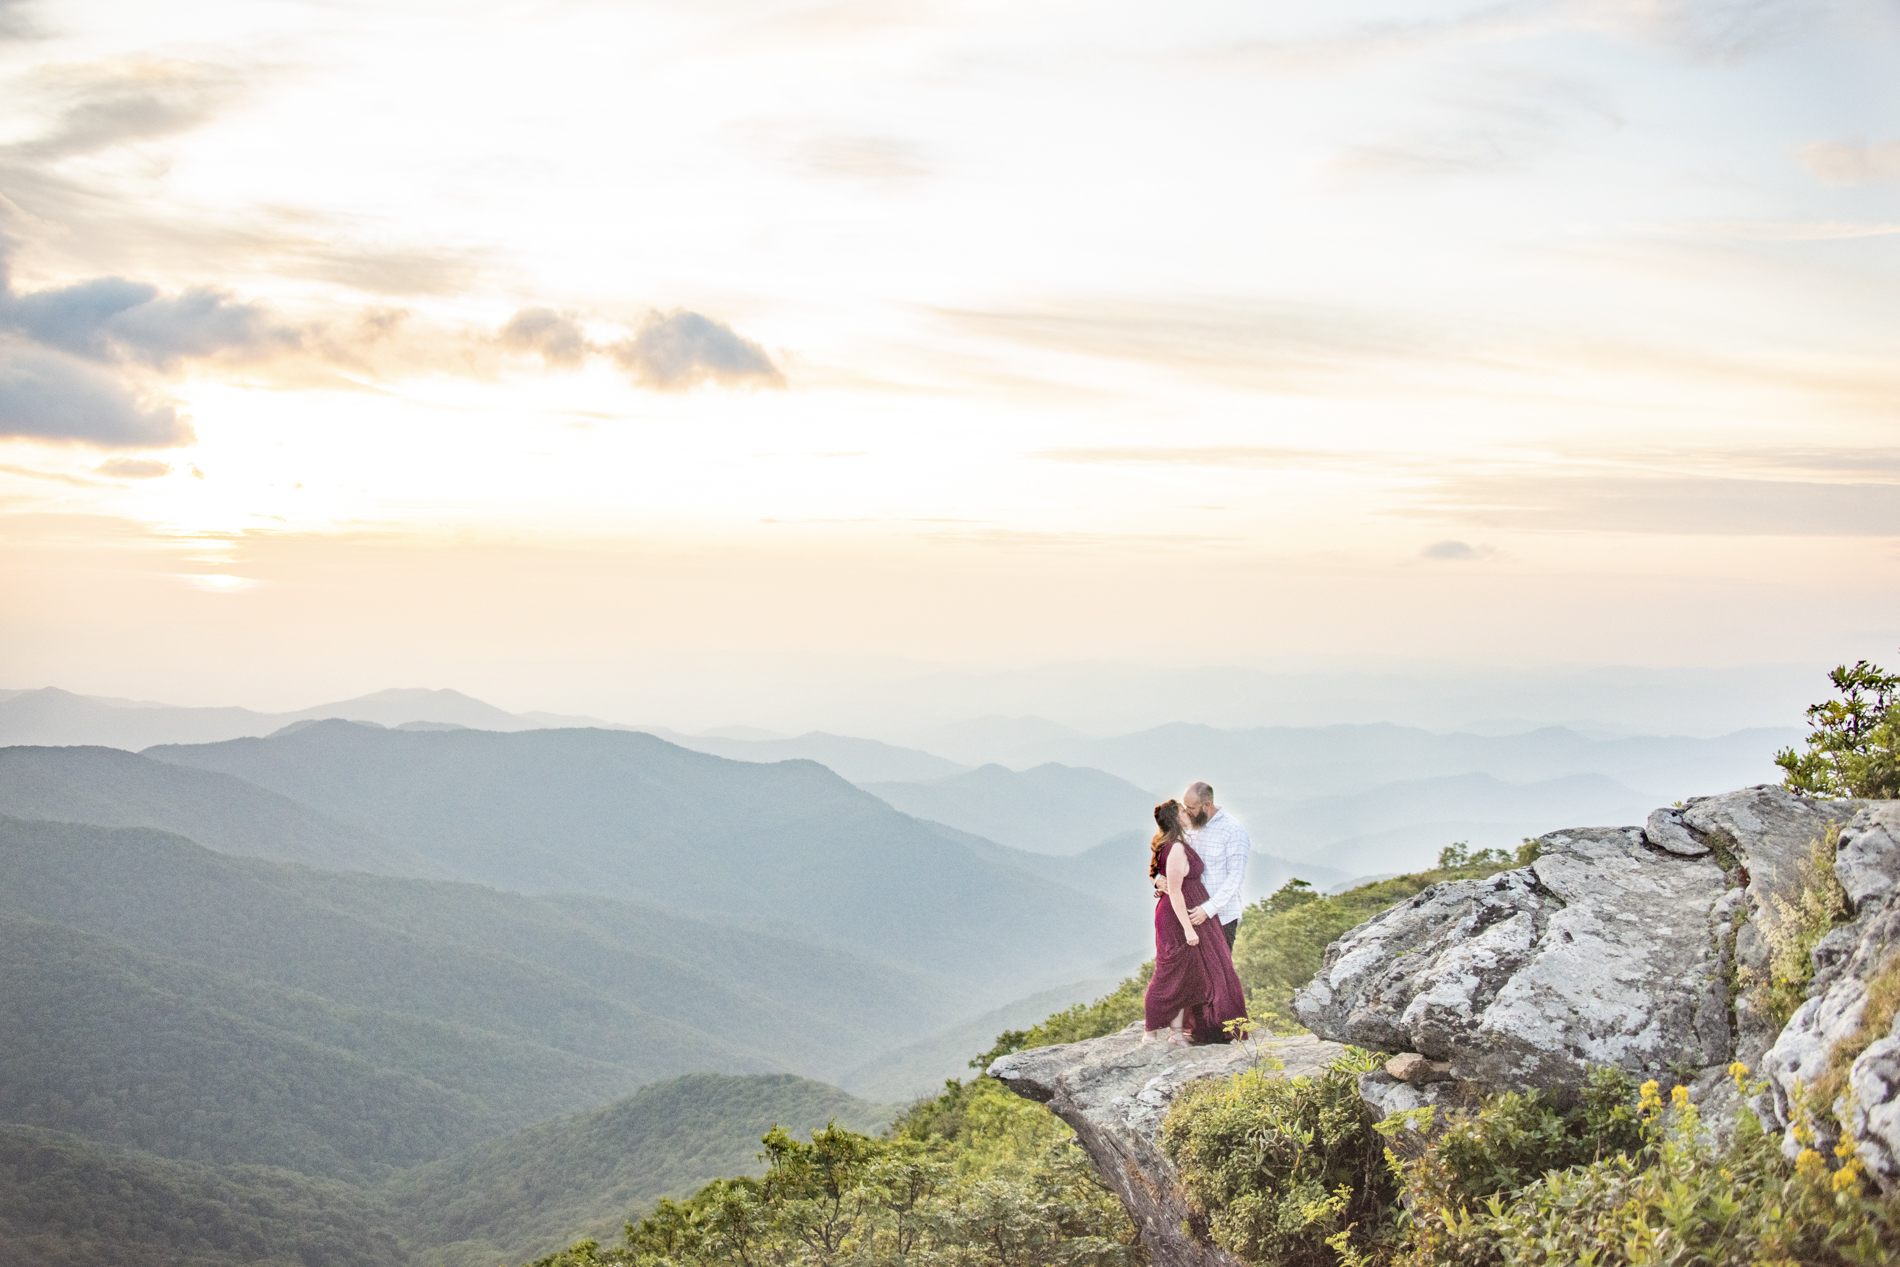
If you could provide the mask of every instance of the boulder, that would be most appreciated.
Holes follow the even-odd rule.
[[[1801,862],[1832,825],[1845,822],[1860,804],[1811,800],[1774,787],[1757,787],[1659,810],[1641,827],[1573,829],[1543,836],[1531,865],[1483,879],[1438,884],[1346,934],[1329,948],[1321,971],[1295,998],[1296,1015],[1319,1036],[1385,1051],[1411,1051],[1447,1066],[1450,1077],[1493,1087],[1574,1092],[1593,1065],[1615,1065],[1637,1076],[1716,1088],[1714,1073],[1738,1057],[1753,1067],[1776,1036],[1753,995],[1730,990],[1738,963],[1765,979],[1770,948],[1760,926],[1770,902],[1799,888]]]
[[[1834,867],[1852,909],[1852,920],[1831,930],[1813,949],[1814,976],[1806,999],[1781,1032],[1763,1062],[1772,1093],[1764,1106],[1770,1119],[1785,1130],[1784,1150],[1792,1157],[1804,1146],[1799,1137],[1800,1102],[1823,1078],[1845,1066],[1845,1087],[1829,1106],[1810,1105],[1811,1146],[1827,1155],[1840,1140],[1827,1114],[1811,1111],[1825,1106],[1854,1133],[1859,1158],[1884,1190],[1900,1191],[1900,1026],[1869,1014],[1869,1004],[1884,994],[1889,1010],[1900,985],[1900,802],[1865,803],[1841,834]]]
[[[1156,1267],[1240,1267],[1239,1262],[1206,1239],[1203,1220],[1191,1210],[1157,1138],[1163,1118],[1181,1088],[1196,1080],[1232,1076],[1271,1055],[1282,1061],[1286,1077],[1316,1073],[1341,1054],[1341,1046],[1310,1037],[1280,1038],[1186,1048],[1142,1041],[1138,1022],[1119,1033],[1077,1043],[1030,1049],[995,1060],[987,1072],[1021,1095],[1043,1103],[1071,1126],[1099,1176],[1119,1197],[1141,1230],[1141,1236]]]

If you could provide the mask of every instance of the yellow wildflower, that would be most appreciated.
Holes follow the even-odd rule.
[[[1688,1088],[1682,1085],[1678,1085],[1672,1089],[1671,1098],[1672,1104],[1678,1108],[1685,1106],[1690,1102],[1690,1094]]]

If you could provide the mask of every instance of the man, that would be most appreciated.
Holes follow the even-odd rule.
[[[1189,842],[1204,863],[1202,881],[1209,895],[1207,902],[1190,910],[1189,918],[1197,927],[1210,917],[1217,918],[1230,950],[1234,944],[1243,909],[1242,886],[1252,843],[1246,829],[1214,802],[1212,787],[1204,782],[1195,782],[1183,795],[1182,802],[1190,827]]]

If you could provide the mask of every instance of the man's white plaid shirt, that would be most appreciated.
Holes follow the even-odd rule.
[[[1204,908],[1224,924],[1238,920],[1243,912],[1242,885],[1251,846],[1250,837],[1243,826],[1221,809],[1200,830],[1188,832],[1189,842],[1204,863],[1202,881],[1210,894]]]

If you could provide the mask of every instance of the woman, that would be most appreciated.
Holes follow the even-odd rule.
[[[1211,919],[1203,926],[1211,931],[1203,937],[1190,918],[1190,910],[1207,902],[1208,894],[1201,881],[1204,863],[1184,839],[1184,811],[1178,801],[1170,800],[1156,807],[1154,815],[1159,830],[1152,840],[1149,873],[1151,881],[1165,877],[1165,890],[1158,890],[1155,918],[1156,966],[1146,994],[1144,1042],[1153,1042],[1166,1030],[1167,1041],[1179,1045],[1226,1041],[1232,1037],[1225,1024],[1246,1017],[1244,994],[1219,924]]]

